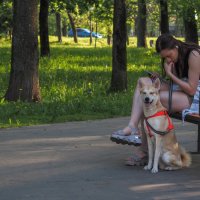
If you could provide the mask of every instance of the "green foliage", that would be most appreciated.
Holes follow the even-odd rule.
[[[7,35],[9,30],[10,31],[11,31],[12,23],[12,1],[4,1],[6,2],[2,1],[4,2],[0,2],[0,9],[1,7],[0,12],[0,33],[4,33],[4,35]]]
[[[51,37],[51,58],[42,58],[40,61],[40,66],[39,70],[42,99],[42,103],[5,102],[2,97],[0,101],[0,127],[8,127],[28,125],[61,122],[75,120],[83,120],[124,116],[130,115],[132,100],[132,96],[137,79],[144,75],[144,69],[153,70],[158,70],[160,62],[158,57],[153,49],[143,49],[135,48],[136,38],[130,38],[130,45],[128,48],[128,91],[121,93],[106,94],[109,87],[111,79],[111,65],[112,61],[111,52],[111,47],[106,46],[106,39],[97,40],[97,48],[90,46],[88,38],[80,39],[80,44],[74,44],[72,38],[63,38],[63,44],[56,43],[56,38]],[[0,83],[1,87],[0,94],[1,98],[5,93],[8,85],[10,64],[10,44],[6,41],[0,40]]]

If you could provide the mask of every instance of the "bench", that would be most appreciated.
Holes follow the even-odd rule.
[[[193,114],[188,114],[190,115],[186,115],[185,120],[185,121],[190,123],[197,124],[198,126],[197,142],[197,152],[195,153],[200,153],[200,115],[196,114],[195,115]],[[170,117],[175,119],[182,120],[182,113],[180,112],[178,113],[172,113],[171,112]],[[199,107],[199,114],[200,112],[200,105]],[[199,96],[199,101],[200,99],[200,94]]]

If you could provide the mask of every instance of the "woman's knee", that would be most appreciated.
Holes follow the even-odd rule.
[[[174,92],[172,98],[171,103],[172,107],[172,111],[181,111],[186,108],[190,107],[189,101],[188,100],[187,95],[186,95],[183,93]],[[161,91],[163,92],[160,92],[160,100],[163,106],[167,108],[168,110],[169,104],[169,92],[165,91]]]
[[[169,93],[165,91],[162,92],[161,90],[160,95],[160,99],[161,103],[164,107],[168,108],[168,105]]]

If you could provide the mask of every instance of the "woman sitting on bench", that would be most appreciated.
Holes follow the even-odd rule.
[[[171,34],[164,34],[159,36],[156,42],[156,51],[160,54],[162,61],[162,66],[166,75],[173,81],[172,111],[173,112],[181,112],[182,110],[190,108],[194,98],[199,94],[198,89],[200,92],[200,48],[197,44],[183,42],[174,38]],[[119,143],[140,146],[134,150],[133,155],[126,160],[126,165],[144,165],[147,160],[147,147],[146,140],[141,133],[138,127],[139,121],[143,118],[142,107],[142,103],[140,99],[140,94],[137,86],[134,93],[133,99],[132,110],[130,120],[128,126],[121,130],[115,131],[111,136],[111,140]],[[161,85],[160,94],[160,98],[162,103],[164,107],[168,108],[169,96],[169,83],[164,81]],[[154,73],[150,78],[146,77],[140,78],[137,83],[142,82],[146,84],[152,84],[152,81],[160,75]]]

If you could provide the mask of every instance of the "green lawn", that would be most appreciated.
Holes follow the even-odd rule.
[[[160,60],[153,48],[145,49],[135,47],[136,42],[135,38],[130,38],[130,44],[128,47],[128,88],[127,92],[108,94],[106,92],[110,85],[111,77],[111,69],[112,58],[111,56],[112,48],[106,45],[106,39],[101,39],[97,40],[97,48],[94,48],[94,43],[90,47],[88,38],[83,39],[79,38],[79,44],[74,44],[72,38],[63,38],[63,44],[56,43],[56,37],[51,37],[51,57],[40,59],[39,73],[40,75],[40,83],[42,99],[42,103],[5,102],[3,98],[7,88],[9,78],[10,62],[10,41],[0,40],[0,73],[1,77],[0,82],[1,87],[0,94],[1,97],[0,102],[0,127],[11,127],[29,125],[60,122],[80,120],[96,119],[130,115],[133,91],[138,77],[145,75],[144,70],[159,70]]]

